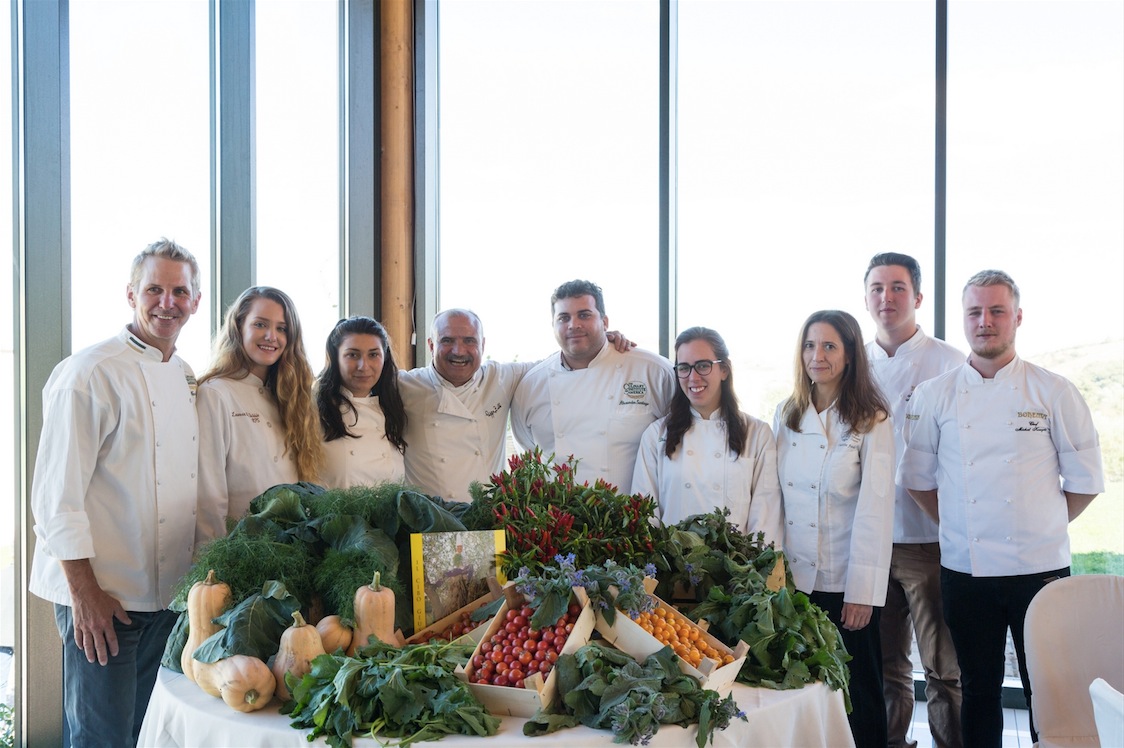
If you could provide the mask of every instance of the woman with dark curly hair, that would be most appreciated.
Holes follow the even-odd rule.
[[[320,481],[327,487],[343,487],[404,479],[404,465],[406,412],[398,388],[398,372],[388,334],[382,325],[370,317],[356,316],[339,321],[327,338],[325,365],[317,379],[315,393],[324,443],[325,464]]]
[[[317,482],[323,459],[319,425],[312,399],[312,373],[303,349],[300,322],[291,298],[277,288],[258,286],[246,289],[227,311],[223,327],[216,336],[210,370],[200,379],[197,399],[200,439],[199,510],[197,520],[197,543],[225,535],[227,520],[237,520],[245,514],[252,499],[273,485],[303,481]]]
[[[785,521],[784,547],[796,587],[822,608],[837,627],[850,655],[850,693],[854,709],[848,719],[858,748],[887,746],[887,716],[883,694],[879,614],[886,597],[892,541],[894,505],[894,437],[887,405],[871,373],[859,325],[853,316],[843,311],[827,310],[811,314],[802,327],[794,360],[794,392],[778,406],[774,420]]]
[[[733,369],[726,343],[715,330],[694,326],[680,333],[675,343],[676,370],[679,386],[670,402],[669,415],[649,425],[641,440],[631,490],[653,496],[658,503],[660,519],[666,524],[676,523],[693,515],[727,508],[730,512],[729,521],[745,533],[764,532],[766,542],[780,544],[782,537],[781,493],[777,475],[776,450],[771,429],[766,423],[740,411],[734,390]]]

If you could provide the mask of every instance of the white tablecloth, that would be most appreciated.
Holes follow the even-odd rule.
[[[181,674],[161,668],[140,735],[141,747],[240,748],[271,748],[308,746],[307,731],[291,728],[288,716],[280,714],[278,701],[261,710],[247,714],[235,712],[218,699],[209,696]],[[739,707],[747,713],[748,721],[735,720],[727,730],[716,732],[713,745],[719,748],[752,748],[853,747],[841,692],[831,690],[820,682],[799,690],[777,691],[735,684],[733,692]],[[523,718],[505,717],[498,734],[489,738],[450,736],[430,745],[446,748],[470,746],[474,748],[548,748],[613,745],[611,732],[578,727],[531,739],[523,736]],[[663,725],[649,745],[658,748],[694,748],[695,730]],[[356,747],[373,748],[379,744],[372,739],[354,740]],[[311,744],[325,747],[323,737]]]

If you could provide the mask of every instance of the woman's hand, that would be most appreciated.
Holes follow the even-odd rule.
[[[869,605],[865,605],[849,603],[844,603],[841,613],[841,621],[844,628],[851,631],[857,631],[866,627],[870,623],[873,608]]]

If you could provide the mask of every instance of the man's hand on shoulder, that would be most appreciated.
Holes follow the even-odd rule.
[[[608,341],[613,344],[616,351],[623,353],[630,351],[632,348],[637,347],[637,343],[631,341],[618,331],[607,331],[606,336]]]
[[[71,594],[75,644],[85,652],[88,661],[92,663],[96,660],[103,666],[107,664],[110,656],[117,656],[119,649],[113,618],[130,625],[131,620],[119,601],[104,591],[98,583],[88,559],[60,561],[66,575]]]

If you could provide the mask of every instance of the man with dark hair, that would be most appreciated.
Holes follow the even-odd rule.
[[[886,601],[880,619],[884,694],[887,709],[889,748],[917,745],[908,736],[914,709],[913,665],[911,659],[911,621],[926,679],[926,700],[930,731],[938,748],[960,748],[960,672],[953,644],[943,617],[940,594],[940,555],[938,525],[926,516],[900,484],[896,489],[893,545]],[[928,336],[916,322],[916,311],[922,303],[920,265],[911,255],[885,252],[872,258],[865,275],[865,306],[876,325],[876,336],[866,347],[873,374],[891,408],[897,455],[904,452],[902,425],[912,393],[920,383],[961,365],[966,357],[946,342]]]
[[[1022,625],[1032,597],[1047,583],[1070,574],[1070,550],[1067,526],[1105,488],[1099,440],[1087,405],[1072,382],[1017,357],[1014,340],[1022,318],[1017,284],[1005,272],[990,270],[973,275],[963,290],[964,329],[972,352],[965,364],[918,386],[908,406],[904,450],[897,479],[940,528],[942,604],[960,664],[963,695],[961,718],[964,746],[998,748],[1002,745],[1003,720],[1001,700],[1007,630],[1012,634],[1028,710],[1032,702],[1025,662]],[[1031,738],[1038,741],[1031,713]]]
[[[670,361],[640,348],[623,355],[607,343],[606,331],[608,320],[600,287],[588,281],[574,280],[557,287],[551,298],[554,331],[561,350],[540,362],[521,381],[512,403],[512,429],[517,441],[527,450],[537,445],[560,461],[573,455],[579,459],[576,476],[579,482],[601,478],[629,493],[640,440],[647,425],[666,414],[677,385]]]
[[[54,604],[56,621],[63,643],[64,706],[73,746],[132,746],[136,742],[168,636],[178,616],[168,609],[174,586],[190,568],[196,526],[198,451],[194,374],[174,352],[179,331],[200,305],[198,266],[191,254],[166,239],[149,246],[135,260],[126,295],[135,317],[117,336],[70,356],[56,366],[43,391],[44,417],[32,488],[36,541],[29,590]]]

